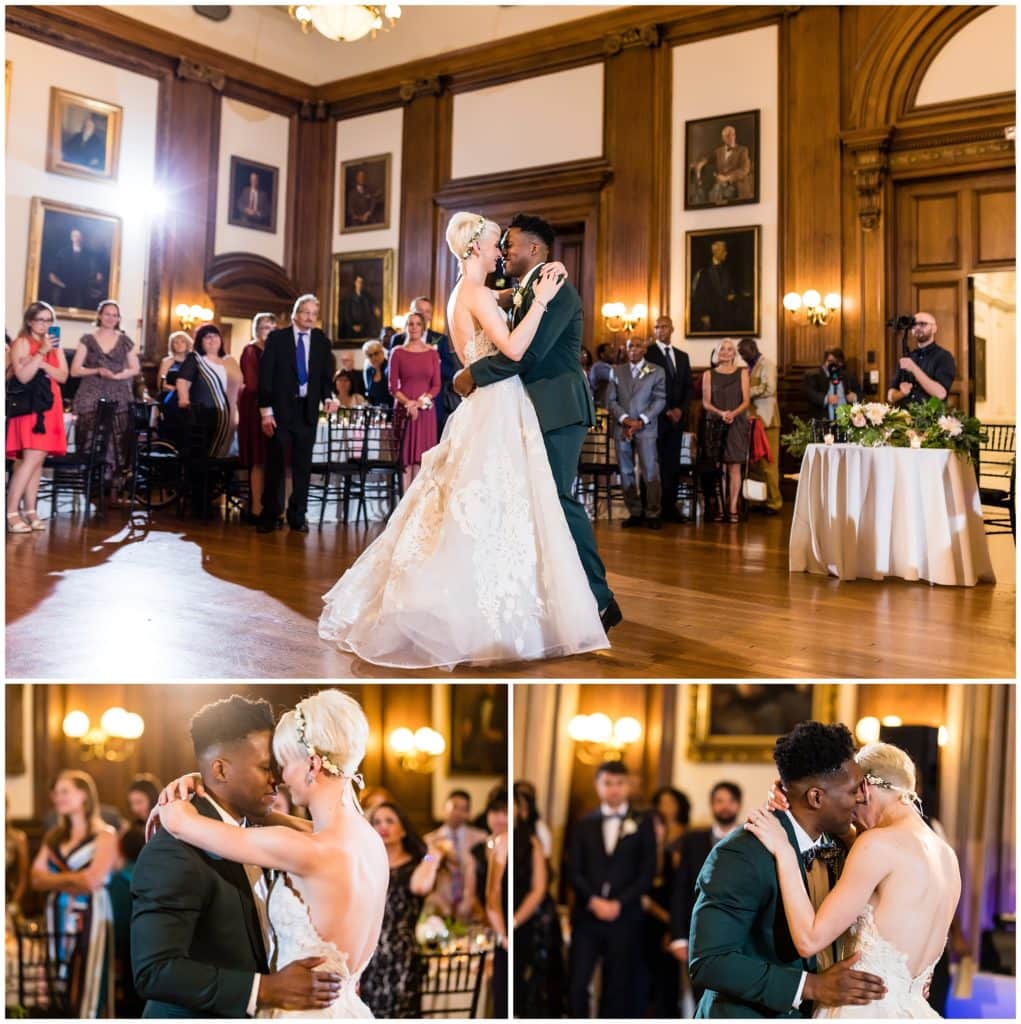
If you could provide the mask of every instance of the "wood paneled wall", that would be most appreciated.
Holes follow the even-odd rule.
[[[165,229],[153,241],[146,357],[162,355],[174,303],[202,301],[238,316],[255,306],[282,311],[299,291],[317,291],[325,300],[329,284],[336,122],[372,111],[405,106],[398,305],[423,292],[435,295],[440,310],[450,285],[441,227],[454,202],[474,195],[484,212],[501,213],[534,196],[537,209],[585,223],[585,270],[592,275],[588,343],[602,332],[597,310],[608,297],[663,309],[671,259],[682,259],[681,240],[669,238],[670,166],[684,155],[670,152],[670,47],[682,43],[771,24],[780,25],[781,211],[777,258],[779,291],[839,288],[845,301],[840,315],[824,328],[795,328],[785,318],[778,332],[784,414],[802,412],[796,383],[829,344],[842,344],[856,373],[879,370],[881,393],[891,373],[895,342],[883,326],[907,287],[894,255],[900,213],[894,186],[903,181],[938,183],[948,176],[1015,169],[1014,145],[1003,138],[1003,128],[1016,122],[1013,94],[917,108],[914,96],[930,62],[948,38],[984,10],[976,6],[795,7],[789,6],[625,6],[541,33],[513,37],[314,88],[100,8],[7,6],[7,29],[151,75],[161,81],[157,164],[163,185],[174,198]],[[508,193],[505,181],[450,181],[451,94],[595,62],[605,61],[605,149],[600,181],[593,185],[589,168],[558,168],[559,182],[579,173],[585,184]],[[215,211],[216,141],[221,94],[292,117],[292,167],[285,266],[234,254],[214,260],[207,239]],[[1005,223],[1003,191],[978,200],[990,223]],[[1005,241],[986,232],[983,245],[1004,266]],[[931,204],[913,211],[939,225],[940,206]]]

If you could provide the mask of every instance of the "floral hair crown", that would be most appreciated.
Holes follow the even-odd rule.
[[[358,788],[364,788],[364,777],[359,773],[348,775],[332,761],[326,753],[320,751],[306,738],[306,723],[300,705],[294,708],[296,734],[299,741],[305,748],[310,756],[319,756],[323,770],[332,775],[341,778],[350,778]]]
[[[897,786],[886,780],[867,771],[864,777],[865,781],[870,785],[898,793],[901,802],[912,805],[922,815],[922,802],[917,793],[903,787]]]
[[[486,228],[486,222],[485,218],[480,218],[476,229],[470,238],[462,255],[462,259],[467,260],[472,254],[473,247],[484,235]]]

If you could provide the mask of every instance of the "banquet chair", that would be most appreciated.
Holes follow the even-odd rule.
[[[178,493],[178,515],[182,515],[185,502],[190,503],[192,512],[204,520],[209,520],[213,504],[221,496],[226,497],[225,510],[229,515],[230,509],[239,507],[235,475],[241,463],[236,456],[220,457],[211,455],[209,451],[216,425],[212,410],[192,406],[193,414],[187,417],[180,430],[181,476]]]
[[[130,503],[133,511],[142,511],[151,516],[153,509],[166,507],[175,503],[178,499],[181,475],[181,460],[178,448],[160,436],[161,406],[148,403],[136,403],[135,414],[135,438],[130,495]]]
[[[477,1015],[488,953],[484,951],[476,953],[415,953],[421,980],[418,1017],[461,1018],[474,1019]]]
[[[313,451],[312,474],[313,478],[309,486],[309,498],[320,502],[319,527],[323,525],[326,509],[332,496],[336,501],[341,522],[348,523],[350,505],[353,499],[357,499],[360,512],[364,504],[367,409],[345,408],[336,411],[326,419],[325,443],[318,441]]]
[[[18,1006],[26,1010],[28,1016],[58,1018],[80,1018],[80,1005],[84,992],[83,977],[86,964],[85,933],[67,934],[46,931],[36,920],[18,919],[15,924],[17,945],[17,992]]]
[[[49,455],[44,462],[44,468],[51,470],[51,477],[42,479],[39,497],[50,499],[52,516],[56,516],[61,492],[75,497],[81,494],[85,499],[85,520],[89,518],[93,496],[96,502],[96,514],[101,517],[105,514],[105,476],[107,453],[112,434],[116,412],[116,403],[100,399],[94,413],[79,416],[75,437],[80,438],[88,432],[81,429],[85,417],[94,418],[88,447],[85,451],[74,450],[62,455]]]
[[[1009,534],[1016,539],[1015,483],[1016,471],[1016,429],[1014,424],[984,424],[987,440],[979,446],[976,474],[980,493],[981,503],[984,507],[1002,510],[997,514],[984,517],[987,534]]]
[[[612,522],[612,507],[614,491],[620,492],[620,487],[613,482],[619,475],[619,469],[611,424],[608,413],[600,408],[597,412],[597,422],[586,434],[579,458],[578,469],[575,485],[575,496],[587,504],[587,498],[592,497],[592,517],[598,520],[600,495],[604,494],[608,520]]]
[[[387,501],[387,511],[383,521],[389,520],[403,495],[403,482],[402,437],[395,429],[392,409],[375,406],[365,409],[365,446],[364,467],[358,513],[368,523],[367,500]]]

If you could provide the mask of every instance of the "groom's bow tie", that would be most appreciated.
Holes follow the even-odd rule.
[[[836,843],[828,837],[823,837],[818,844],[801,853],[802,862],[807,872],[811,869],[813,862],[817,859],[826,864],[835,862],[839,856],[839,850]]]
[[[615,813],[602,813],[602,820],[611,820],[615,819],[623,821],[625,814],[621,812]]]

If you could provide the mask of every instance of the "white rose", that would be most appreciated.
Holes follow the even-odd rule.
[[[852,412],[851,419],[852,425],[857,428],[864,428],[866,425],[866,419],[864,413],[860,411],[856,412]]]
[[[869,422],[876,426],[880,426],[883,422],[886,416],[887,408],[883,403],[869,403],[864,408],[865,414]]]
[[[620,833],[621,838],[627,837],[636,833],[638,829],[637,823],[632,818],[627,818],[622,823]]]
[[[957,437],[963,432],[963,426],[960,420],[953,416],[948,415],[944,415],[938,418],[938,427],[951,437]]]

